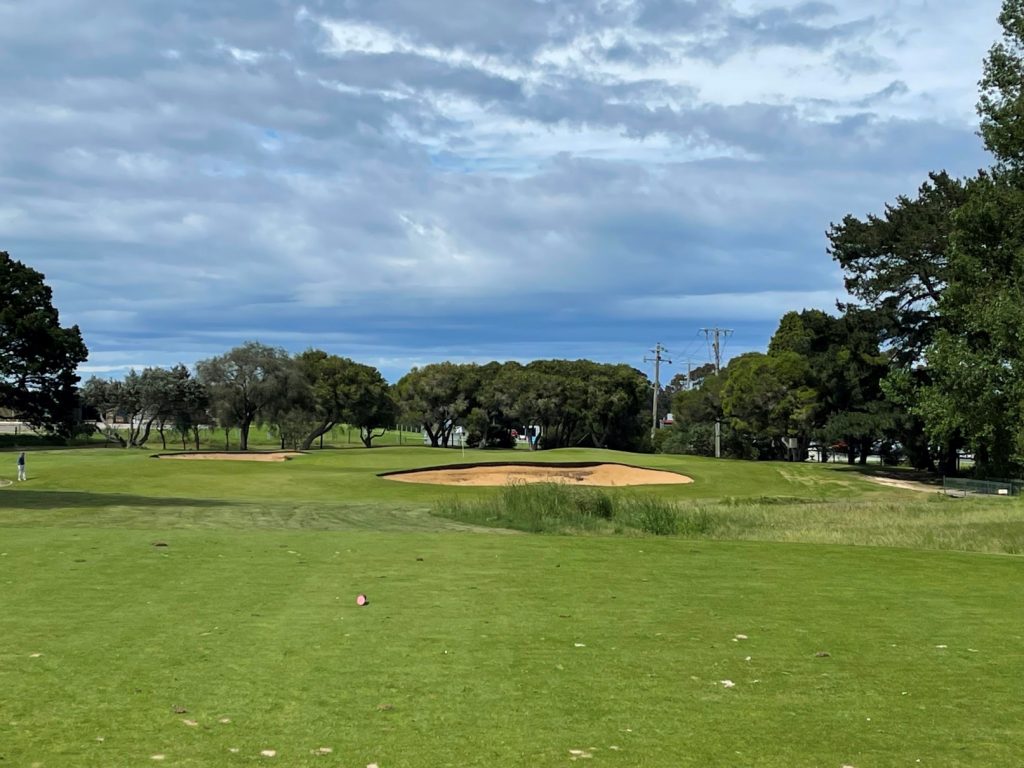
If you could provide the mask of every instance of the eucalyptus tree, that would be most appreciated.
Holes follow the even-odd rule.
[[[240,450],[248,450],[249,430],[257,418],[266,416],[287,397],[292,361],[285,350],[253,342],[246,342],[222,355],[198,362],[196,366],[198,378],[208,392],[212,408],[222,426],[231,426],[240,428]]]

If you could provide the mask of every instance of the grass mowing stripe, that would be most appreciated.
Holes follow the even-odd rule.
[[[599,760],[625,766],[914,764],[1011,765],[1024,741],[1014,708],[1020,671],[1021,572],[1015,559],[792,545],[698,543],[675,540],[350,533],[8,529],[3,544],[0,754],[13,763],[135,765],[160,752],[175,766],[248,764],[270,747],[289,765],[319,765],[309,750],[330,745],[341,764],[394,766],[562,764],[572,749],[596,747]],[[369,608],[354,605],[358,591],[370,595]],[[157,535],[171,546],[152,547]]]

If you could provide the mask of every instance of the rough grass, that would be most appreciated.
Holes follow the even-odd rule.
[[[512,484],[491,496],[470,499],[447,497],[436,502],[432,511],[436,516],[475,526],[489,526],[539,533],[581,533],[677,535],[692,539],[777,541],[971,551],[1014,554],[1024,553],[1024,514],[1020,502],[1007,499],[979,499],[968,501],[937,495],[827,502],[785,497],[763,497],[676,501],[624,492],[573,487],[562,484]]]
[[[514,483],[503,487],[497,495],[474,499],[445,498],[437,502],[433,510],[435,515],[473,525],[499,527],[535,533],[623,532],[627,530],[660,535],[676,534],[679,524],[677,511],[673,503],[657,498],[616,495],[598,488],[578,487],[560,483]]]

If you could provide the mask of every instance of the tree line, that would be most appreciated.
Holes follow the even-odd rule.
[[[723,422],[729,455],[780,458],[788,449],[781,438],[797,438],[799,453],[814,439],[842,445],[852,460],[863,460],[873,444],[893,459],[903,455],[915,466],[951,473],[961,452],[973,453],[978,473],[988,476],[1018,475],[1024,463],[1024,215],[1024,0],[1004,0],[999,18],[1003,33],[984,61],[978,105],[981,137],[993,164],[964,180],[940,171],[930,173],[914,196],[901,196],[880,214],[861,218],[849,214],[828,230],[831,255],[844,270],[846,289],[855,301],[840,306],[841,318],[814,312],[788,313],[782,319],[766,354],[740,355],[719,374],[709,377],[700,391],[679,393],[674,403],[679,427],[664,439],[668,448],[708,453],[708,435],[716,420]]]
[[[246,450],[252,425],[263,425],[287,447],[308,450],[316,439],[342,423],[358,429],[364,446],[371,447],[373,439],[398,423],[418,425],[434,447],[452,447],[455,427],[464,427],[470,447],[514,447],[516,434],[525,424],[538,429],[543,447],[587,446],[640,449],[649,421],[644,423],[642,405],[649,387],[645,375],[627,366],[555,360],[519,363],[459,364],[444,362],[413,369],[391,387],[376,368],[315,349],[290,357],[285,350],[250,341],[219,356],[196,363],[194,375],[185,365],[132,371],[122,379],[91,378],[82,388],[82,401],[94,411],[102,431],[125,447],[143,447],[155,432],[166,449],[166,431],[175,432],[185,448],[190,439],[198,450],[200,425],[212,425],[240,431],[240,450]]]
[[[509,447],[515,445],[516,432],[526,427],[540,433],[536,447],[592,446],[629,450],[646,450],[651,418],[646,408],[651,386],[643,373],[627,365],[563,360],[477,364],[436,363],[412,369],[392,387],[375,367],[313,348],[292,356],[283,349],[251,341],[193,366],[148,367],[119,378],[92,377],[80,387],[76,370],[88,353],[77,326],[63,328],[42,274],[0,251],[0,287],[5,298],[0,308],[0,416],[17,417],[44,431],[68,438],[89,430],[93,423],[112,440],[125,447],[143,447],[158,437],[164,449],[169,437],[199,449],[201,427],[215,426],[240,432],[240,449],[247,450],[252,426],[266,426],[284,447],[306,449],[340,423],[356,428],[365,447],[397,423],[421,427],[433,447],[452,447],[456,427],[462,427],[471,447]]]

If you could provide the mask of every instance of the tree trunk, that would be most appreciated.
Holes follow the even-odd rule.
[[[109,425],[101,418],[99,422],[104,435],[107,440],[113,439],[116,442],[123,448],[127,447],[127,443],[121,436],[117,429]]]
[[[229,445],[230,427],[225,427],[225,451],[230,450]]]
[[[165,434],[165,424],[161,421],[158,425],[157,429],[161,439],[162,445],[162,450],[166,451],[167,447],[166,439]]]
[[[240,451],[248,451],[248,438],[251,420],[245,420],[240,425]]]
[[[431,447],[435,448],[439,447],[439,439],[440,435],[431,430],[430,427],[425,425],[423,430],[426,432],[431,444]]]
[[[322,438],[325,433],[333,429],[337,422],[329,419],[309,433],[303,440],[300,446],[300,450],[309,450],[314,440],[321,437],[321,449],[322,447]]]
[[[187,450],[187,443],[186,441],[188,436],[187,429],[183,429],[181,432],[182,446],[182,450],[185,451]]]
[[[937,470],[942,475],[951,475],[956,473],[959,448],[955,442],[951,441],[945,445],[943,454],[939,459]],[[977,452],[975,458],[975,472],[987,462],[987,447],[981,446]]]
[[[192,427],[195,447],[196,452],[200,450],[200,444],[199,427],[197,426]]]
[[[374,434],[373,429],[368,429],[360,428],[360,438],[365,448],[372,448],[372,440],[378,437],[382,437],[386,433],[386,429],[381,429],[380,434]]]
[[[142,434],[136,434],[136,439],[134,443],[137,447],[143,447],[148,440],[151,432],[152,426],[155,420],[155,417],[151,417],[146,423],[144,427],[140,430]]]

